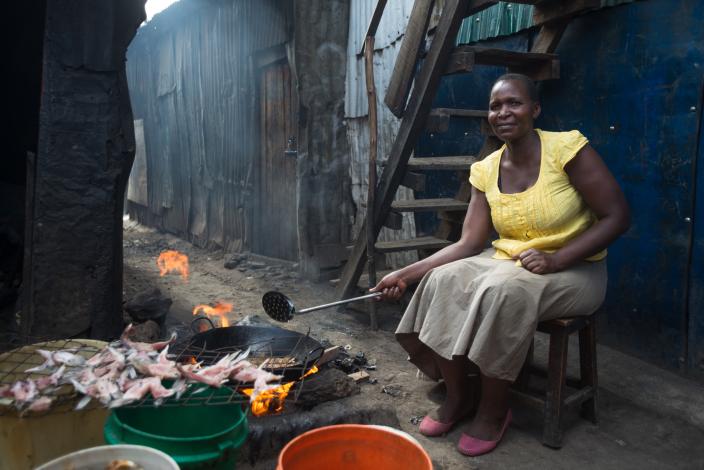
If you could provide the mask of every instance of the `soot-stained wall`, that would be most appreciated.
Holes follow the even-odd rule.
[[[117,336],[122,328],[122,219],[124,190],[134,155],[134,133],[125,70],[125,51],[138,26],[144,19],[144,0],[67,0],[60,2],[47,2],[38,150],[29,178],[26,244],[24,263],[22,331],[36,336],[68,337],[82,335],[105,339]]]
[[[12,44],[3,58],[3,64],[9,72],[4,75],[5,85],[2,89],[4,110],[0,118],[3,135],[3,155],[0,162],[0,332],[16,332],[18,328],[16,314],[22,306],[19,301],[22,278],[22,270],[27,156],[28,152],[36,154],[37,148],[38,121],[42,66],[42,51],[44,36],[45,1],[31,2],[11,2],[4,6],[0,31],[3,44]]]
[[[298,163],[298,220],[300,247],[300,260],[303,271],[311,277],[316,277],[324,265],[324,250],[320,247],[328,247],[332,250],[342,251],[350,239],[351,209],[351,197],[348,170],[350,159],[344,124],[344,107],[347,39],[349,14],[349,0],[310,0],[295,2],[295,71],[300,103]]]

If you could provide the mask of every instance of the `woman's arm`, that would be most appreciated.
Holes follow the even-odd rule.
[[[542,274],[563,270],[601,251],[628,229],[630,225],[630,211],[622,191],[615,179],[599,155],[591,146],[587,145],[579,151],[576,156],[564,167],[571,182],[597,217],[598,221],[555,253],[549,254],[534,249],[526,250],[517,257],[525,268],[535,273]]]
[[[463,258],[474,255],[482,251],[488,238],[491,227],[490,209],[484,193],[473,187],[472,188],[471,198],[463,224],[461,238],[456,242],[442,249],[430,256],[401,269],[386,275],[371,291],[383,291],[385,299],[397,299],[401,297],[408,285],[417,282],[432,268]]]

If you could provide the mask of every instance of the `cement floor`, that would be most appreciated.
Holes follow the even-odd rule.
[[[591,468],[598,469],[704,469],[704,389],[701,385],[603,346],[598,347],[600,391],[600,423],[596,425],[580,419],[575,411],[566,415],[564,445],[559,451],[541,446],[541,415],[519,405],[513,406],[514,422],[499,447],[493,453],[477,458],[466,458],[454,449],[461,431],[455,430],[443,438],[424,438],[410,420],[431,411],[440,397],[437,384],[417,377],[415,368],[406,361],[404,352],[394,340],[392,332],[401,314],[400,305],[386,305],[380,310],[381,330],[369,331],[364,304],[345,313],[329,310],[296,317],[286,328],[310,332],[314,337],[350,347],[352,353],[361,351],[377,364],[377,370],[369,372],[378,382],[363,385],[361,394],[350,399],[351,406],[382,406],[394,409],[403,430],[414,436],[430,455],[437,470],[488,468],[553,469]],[[173,323],[190,321],[192,306],[217,300],[232,301],[234,305],[231,322],[252,314],[267,319],[259,304],[262,294],[271,289],[279,290],[290,296],[299,308],[335,300],[334,289],[327,283],[318,284],[298,279],[290,265],[280,265],[260,259],[249,268],[244,262],[240,270],[226,270],[222,264],[227,257],[220,253],[199,249],[179,239],[128,223],[125,232],[125,298],[144,288],[158,286],[174,300],[169,321]],[[155,262],[160,250],[172,247],[188,254],[191,260],[191,276],[187,284],[175,276],[159,277]],[[237,468],[259,470],[275,468],[275,460],[270,458]],[[545,341],[538,335],[536,350],[537,358],[544,357]],[[398,397],[382,393],[383,386],[392,385],[401,392]],[[577,367],[574,356],[570,368]],[[571,346],[571,352],[577,351],[576,344]]]

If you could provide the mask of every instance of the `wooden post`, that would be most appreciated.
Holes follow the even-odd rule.
[[[417,141],[418,136],[423,130],[442,76],[443,68],[454,46],[454,41],[462,20],[465,16],[491,4],[490,0],[473,0],[469,2],[462,0],[446,0],[445,5],[430,48],[417,77],[415,86],[385,167],[381,175],[377,189],[373,218],[367,218],[364,223],[366,227],[371,223],[377,234],[389,213],[396,190],[403,179],[409,158]],[[338,293],[343,298],[351,296],[362,271],[366,252],[366,238],[360,235],[356,241],[347,263],[344,268],[338,286]]]
[[[414,75],[416,65],[426,33],[434,2],[433,0],[416,0],[414,4],[395,65],[390,79],[385,98],[385,102],[393,114],[399,118],[403,116]]]
[[[374,35],[365,37],[365,46],[364,50],[366,83],[368,102],[370,144],[369,155],[368,193],[367,202],[367,220],[372,222],[367,224],[367,256],[369,285],[370,289],[376,285],[375,247],[376,233],[374,223],[374,214],[377,173],[377,121],[376,94],[373,71]],[[378,329],[376,310],[376,299],[369,299],[368,304],[370,319],[370,326],[373,331]]]

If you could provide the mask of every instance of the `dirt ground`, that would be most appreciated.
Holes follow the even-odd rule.
[[[566,417],[564,447],[558,451],[541,446],[541,415],[517,405],[513,407],[514,421],[501,445],[492,454],[472,459],[463,456],[454,449],[462,431],[455,429],[445,437],[428,439],[419,434],[413,421],[434,408],[442,396],[439,385],[417,376],[416,369],[406,361],[406,355],[394,339],[393,331],[401,315],[401,306],[386,304],[379,311],[380,331],[370,331],[364,302],[343,313],[330,309],[299,316],[285,326],[304,333],[309,329],[314,338],[350,348],[350,353],[363,352],[378,368],[369,374],[377,382],[362,384],[362,396],[365,402],[394,407],[402,428],[417,439],[430,455],[437,469],[509,468],[590,468],[609,469],[704,468],[704,401],[701,386],[603,347],[599,347],[600,387],[600,423],[596,425],[580,419],[575,411]],[[127,221],[124,234],[124,298],[128,299],[140,290],[156,286],[173,300],[168,325],[191,321],[193,306],[220,300],[230,302],[235,306],[228,319],[235,322],[249,315],[269,321],[261,307],[261,297],[267,290],[277,290],[288,295],[299,309],[338,300],[330,283],[315,283],[299,278],[295,265],[251,256],[234,269],[227,269],[223,266],[229,254],[201,249],[170,235],[154,231]],[[175,249],[189,255],[191,275],[187,283],[177,276],[160,277],[155,260],[164,249]],[[270,460],[246,468],[269,469],[275,466]],[[390,386],[401,393],[394,396],[382,392],[383,388]],[[538,353],[545,345],[538,341]]]

